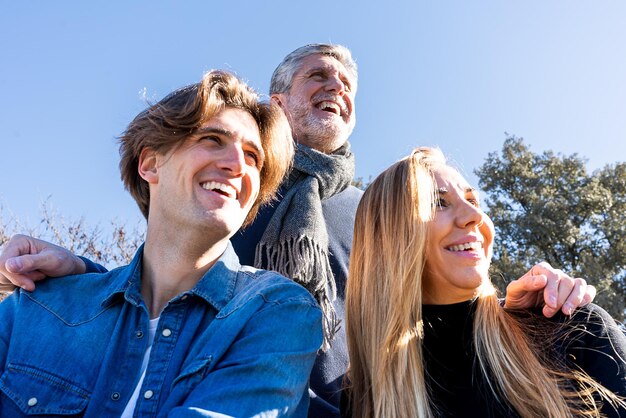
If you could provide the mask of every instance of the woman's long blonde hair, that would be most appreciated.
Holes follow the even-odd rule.
[[[346,295],[346,327],[350,360],[350,403],[353,417],[433,417],[437,415],[427,389],[423,354],[422,285],[429,222],[434,215],[435,190],[432,167],[446,164],[445,157],[437,148],[416,148],[411,155],[394,164],[375,179],[365,192],[357,210]],[[478,296],[474,326],[474,343],[479,365],[484,375],[492,377],[488,383],[493,394],[511,405],[521,417],[568,417],[576,415],[600,416],[592,394],[598,392],[611,400],[611,395],[589,377],[579,372],[554,371],[539,359],[518,319],[501,308],[493,285],[488,282],[482,285]],[[579,383],[572,390],[571,381]]]

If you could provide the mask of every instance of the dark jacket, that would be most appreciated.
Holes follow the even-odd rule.
[[[340,395],[343,377],[348,365],[348,356],[345,333],[345,308],[344,304],[346,283],[356,209],[363,192],[352,186],[336,195],[322,201],[323,212],[329,238],[329,246],[330,260],[337,287],[337,299],[333,302],[337,317],[340,321],[340,328],[333,341],[331,347],[327,352],[318,354],[311,376],[310,384],[311,392],[311,398],[308,417],[315,418],[339,417],[339,409]],[[262,208],[253,223],[243,230],[237,233],[231,240],[242,264],[253,265],[254,261],[255,247],[260,240],[280,200],[271,205]]]

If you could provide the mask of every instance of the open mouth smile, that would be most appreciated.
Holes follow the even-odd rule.
[[[480,250],[484,247],[483,246],[482,242],[470,242],[462,244],[449,246],[445,249],[454,252],[472,251],[476,251]]]
[[[317,108],[321,110],[336,114],[336,115],[341,116],[342,112],[341,113],[341,108],[337,103],[330,101],[328,101],[324,100],[317,104]]]
[[[233,199],[238,199],[238,191],[232,186],[221,182],[213,181],[209,181],[200,184],[203,189],[213,191],[218,193],[228,198]]]

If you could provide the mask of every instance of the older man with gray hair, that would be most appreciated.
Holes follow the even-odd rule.
[[[337,417],[342,379],[348,364],[345,330],[341,325],[344,317],[344,294],[353,230],[354,216],[362,191],[350,185],[354,175],[354,157],[350,150],[348,139],[355,125],[355,110],[354,103],[357,86],[357,66],[348,49],[340,45],[312,44],[299,48],[287,55],[272,75],[270,90],[271,99],[279,104],[287,115],[296,144],[296,152],[293,170],[285,180],[279,192],[280,201],[273,205],[262,208],[254,223],[231,238],[239,257],[249,263],[280,272],[308,289],[319,303],[323,310],[325,343],[317,358],[310,380],[311,396],[309,417]]]

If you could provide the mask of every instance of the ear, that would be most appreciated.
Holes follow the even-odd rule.
[[[283,98],[283,94],[281,93],[275,93],[270,95],[270,101],[276,104],[283,109],[283,112],[285,110],[284,107],[282,100]]]
[[[154,184],[158,183],[158,170],[159,156],[156,151],[150,148],[144,148],[141,152],[139,157],[138,168],[138,172],[141,177],[150,184]]]
[[[287,108],[286,109],[285,103],[287,102],[287,98],[285,93],[275,93],[270,96],[271,103],[278,105],[283,112],[287,119],[289,126],[293,127],[294,125],[291,114]]]

